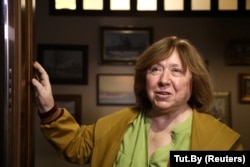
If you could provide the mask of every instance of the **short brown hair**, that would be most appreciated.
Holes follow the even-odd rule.
[[[148,98],[146,90],[146,73],[148,69],[154,64],[169,57],[175,48],[178,53],[182,62],[184,69],[189,69],[192,74],[192,94],[188,102],[191,107],[196,109],[201,112],[208,112],[211,106],[213,99],[213,88],[212,81],[211,77],[207,68],[208,68],[206,64],[197,50],[188,40],[179,38],[175,36],[166,37],[154,43],[150,46],[141,54],[136,63],[135,70],[135,75],[134,90],[136,98],[136,103],[137,101],[136,107],[147,109],[150,109],[152,105]]]

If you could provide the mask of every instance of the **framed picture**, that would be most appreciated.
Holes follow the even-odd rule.
[[[86,45],[67,45],[51,44],[53,45],[45,44],[39,44],[37,50],[38,48],[38,60],[45,69],[47,72],[50,78],[51,83],[54,84],[84,84],[84,85],[88,83],[88,46]]]
[[[231,126],[231,99],[230,92],[225,92],[217,91],[219,92],[214,92],[214,96],[213,105],[211,111],[212,109],[212,114],[222,122],[228,125],[229,126]]]
[[[72,95],[61,95],[55,94],[57,95],[53,95],[55,100],[55,102],[58,107],[65,108],[71,113],[79,124],[81,124],[81,114],[82,110],[81,105],[81,95],[76,94]]]
[[[250,74],[239,74],[239,101],[242,103],[250,103]]]
[[[97,105],[134,105],[135,103],[135,97],[133,89],[134,83],[134,75],[128,74],[98,74],[97,77]]]
[[[227,47],[227,64],[232,65],[250,65],[250,39],[248,40],[232,40],[230,41],[228,46]]]
[[[143,28],[135,27],[102,27],[100,28],[101,32],[101,58],[100,60],[101,64],[116,64],[133,65],[138,57],[152,42],[152,28],[148,27]]]

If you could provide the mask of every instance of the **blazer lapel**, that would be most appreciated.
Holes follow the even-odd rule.
[[[238,139],[239,139],[240,135],[222,123],[218,120],[207,114],[203,113],[199,113],[195,110],[194,109],[193,120],[192,128],[191,145],[191,150],[229,150]]]
[[[126,109],[124,110],[116,113],[112,115],[105,118],[101,119],[96,123],[95,132],[95,148],[93,154],[92,164],[90,164],[94,167],[107,166],[112,166],[115,160],[117,154],[120,148],[121,143],[124,135],[129,124],[133,122],[133,120],[137,117],[138,113],[137,111],[134,111],[130,109]],[[101,162],[103,164],[98,164]]]

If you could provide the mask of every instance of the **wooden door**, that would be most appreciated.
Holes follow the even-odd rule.
[[[0,129],[3,135],[1,135],[1,155],[0,153],[1,161],[0,166],[7,167],[32,167],[34,163],[34,154],[33,123],[33,113],[32,90],[30,86],[30,82],[32,71],[32,64],[34,52],[34,43],[33,28],[34,20],[33,22],[35,7],[34,0],[1,0],[1,31],[0,35],[1,41],[0,40],[1,52],[1,75],[3,79],[0,85],[0,99],[3,103],[1,106],[1,117],[0,121],[1,127]]]

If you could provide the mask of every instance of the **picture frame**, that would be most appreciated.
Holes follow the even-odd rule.
[[[101,53],[100,64],[119,65],[134,65],[136,61],[136,60],[139,56],[152,42],[153,35],[153,31],[151,27],[108,27],[102,26],[104,27],[100,27],[101,41]]]
[[[250,72],[249,74],[245,73],[241,73],[240,75],[239,73],[239,102],[244,103],[250,103]]]
[[[213,116],[214,116],[222,122],[226,124],[230,127],[231,127],[231,93],[226,91],[216,91],[214,92],[213,93],[213,104],[210,112],[211,112]]]
[[[97,105],[124,105],[122,106],[131,105],[135,105],[135,97],[133,89],[134,83],[134,75],[130,74],[97,74]]]
[[[88,83],[88,46],[86,45],[75,45],[53,44],[38,44],[37,51],[38,49],[38,62],[44,67],[48,74],[50,78],[50,82],[53,84],[76,84],[87,85]]]
[[[228,65],[250,65],[250,39],[233,39],[235,40],[231,40],[228,45],[226,51],[226,60]]]
[[[56,105],[61,108],[66,108],[74,117],[79,124],[81,124],[81,116],[82,108],[81,101],[82,103],[82,98],[80,94],[64,95],[55,94],[53,96],[55,100]]]

